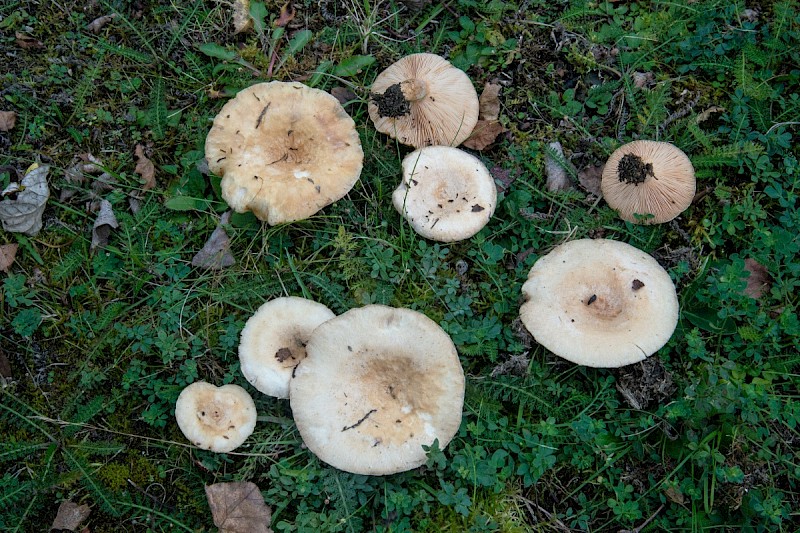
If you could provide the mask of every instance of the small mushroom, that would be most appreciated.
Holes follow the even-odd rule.
[[[296,297],[281,297],[262,304],[254,315],[250,317],[243,328],[238,352],[241,370],[246,379],[260,392],[278,398],[289,398],[289,382],[295,368],[306,356],[306,344],[312,331],[318,326],[336,315],[324,305],[307,299]]]
[[[410,224],[417,233],[429,239],[445,242],[459,241],[472,237],[488,223],[494,212],[497,200],[497,192],[493,177],[483,163],[477,158],[457,148],[440,146],[422,148],[407,155],[402,162],[403,180],[392,196],[394,207]]]
[[[526,302],[521,307],[521,320],[536,341],[555,354],[577,364],[593,367],[618,367],[641,361],[661,348],[670,338],[677,324],[679,309],[675,287],[667,272],[648,254],[626,243],[602,239],[581,239],[562,244],[538,260],[531,269],[522,290]]]
[[[251,211],[260,219],[272,225],[305,219],[347,194],[359,178],[363,162],[363,153],[355,124],[335,97],[325,92],[299,83],[274,81],[254,85],[240,92],[224,106],[215,119],[205,143],[205,153],[210,171],[222,177],[221,190],[223,198],[237,212]]]
[[[290,385],[290,403],[298,429],[307,447],[323,461],[339,469],[356,474],[383,475],[404,471],[421,466],[427,460],[423,445],[430,445],[437,439],[442,450],[457,432],[461,421],[465,386],[464,376],[456,350],[450,337],[434,322],[419,312],[376,305],[370,305],[351,310],[320,325],[312,334],[307,346],[308,358],[298,367]]]
[[[179,427],[188,440],[200,448],[216,452],[230,452],[242,444],[252,433],[255,427],[257,414],[255,405],[249,394],[241,387],[231,384],[218,387],[206,382],[198,381],[186,387],[180,394],[176,402],[175,415]]]
[[[693,166],[685,153],[670,143],[645,140],[639,140],[624,145],[614,151],[608,160],[603,171],[601,185],[603,195],[609,205],[618,212],[621,218],[629,222],[648,224],[669,222],[690,206],[696,190],[696,181]]]
[[[378,75],[372,86],[368,109],[370,116],[377,130],[387,134],[404,144],[417,148],[432,145],[457,146],[469,137],[477,122],[479,113],[479,102],[477,92],[465,73],[440,56],[427,53],[420,53],[403,57]]]

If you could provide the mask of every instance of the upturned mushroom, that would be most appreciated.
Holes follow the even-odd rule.
[[[525,300],[520,313],[522,322],[538,343],[557,355],[577,364],[593,367],[618,367],[641,361],[659,350],[670,338],[677,324],[679,309],[675,288],[668,273],[650,255],[626,243],[602,239],[579,239],[558,246],[534,264],[522,289]]]
[[[200,448],[216,452],[230,452],[242,444],[252,433],[255,427],[257,416],[255,404],[249,394],[241,387],[231,384],[218,387],[206,382],[198,381],[186,387],[178,397],[175,409],[175,416],[179,427],[188,440]]]
[[[265,303],[249,318],[242,331],[238,352],[241,370],[246,379],[260,392],[278,398],[289,398],[289,384],[293,370],[306,356],[306,344],[313,330],[322,323],[333,318],[335,314],[324,305],[307,299],[296,297],[280,297]]]
[[[638,140],[624,145],[614,151],[608,160],[603,171],[601,185],[603,195],[610,207],[618,211],[620,217],[627,221],[644,224],[663,223],[673,219],[689,207],[694,197],[696,189],[696,181],[693,166],[685,153],[670,143],[645,140]]]
[[[452,340],[436,323],[419,312],[376,305],[369,305],[351,310],[324,323],[314,330],[306,347],[308,357],[298,366],[290,383],[290,403],[298,429],[307,447],[323,461],[339,469],[356,474],[385,475],[412,469],[426,463],[426,453],[423,447],[437,440],[442,450],[457,432],[461,420],[465,385],[463,371]]]
[[[215,119],[205,143],[205,153],[210,171],[222,177],[221,190],[223,198],[237,212],[251,211],[260,219],[272,225],[305,219],[347,194],[359,178],[363,162],[363,153],[354,122],[334,96],[299,83],[274,81],[254,85],[240,92],[224,106]]]
[[[419,53],[403,57],[378,75],[371,88],[368,112],[377,130],[390,136],[402,143],[417,148],[432,145],[457,146],[469,137],[478,120],[479,104],[477,92],[465,73],[440,56],[427,53]]]
[[[483,163],[477,158],[457,148],[438,146],[432,146],[417,150],[407,155],[402,162],[403,180],[392,196],[394,207],[410,224],[417,233],[429,239],[445,242],[452,242],[470,238],[483,228],[491,219],[497,203],[497,192],[493,177]]]

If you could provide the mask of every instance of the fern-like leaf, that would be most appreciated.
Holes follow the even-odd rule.
[[[101,507],[104,511],[113,516],[119,516],[120,512],[114,504],[114,500],[108,492],[95,477],[94,472],[84,457],[72,452],[65,448],[62,452],[66,462],[80,474],[80,478],[85,487],[94,495],[94,499]]]
[[[155,139],[159,140],[164,138],[167,124],[167,108],[165,98],[165,88],[163,78],[157,77],[154,82],[151,94],[150,119],[150,125]]]
[[[735,143],[719,147],[715,147],[712,151],[693,157],[692,162],[695,167],[699,169],[720,167],[723,166],[738,166],[740,160],[745,156],[753,157],[763,152],[763,147],[753,142],[748,142],[744,143]]]

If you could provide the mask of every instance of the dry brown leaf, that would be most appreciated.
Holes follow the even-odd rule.
[[[107,24],[117,17],[117,14],[112,14],[110,15],[102,16],[95,19],[86,26],[88,30],[94,33],[99,33],[102,29]]]
[[[591,165],[578,172],[578,179],[580,184],[589,192],[594,195],[599,197],[602,196],[601,183],[602,177],[602,173],[604,169],[604,165]]]
[[[230,252],[230,243],[229,238],[223,227],[224,224],[228,224],[230,220],[231,212],[227,212],[221,217],[220,224],[212,233],[210,237],[203,247],[192,259],[192,265],[196,267],[218,270],[231,266],[235,263],[235,259]]]
[[[512,175],[510,171],[499,166],[495,166],[489,171],[494,178],[498,188],[498,192],[505,192],[517,178],[516,174]]]
[[[39,49],[44,48],[44,44],[40,41],[21,32],[16,32],[15,37],[17,46],[24,49]]]
[[[665,494],[671,501],[680,505],[683,505],[685,501],[685,497],[679,489],[674,487],[669,487],[665,490]]]
[[[500,112],[501,106],[499,98],[499,94],[501,89],[501,85],[487,82],[479,98],[479,119],[482,119],[486,121],[493,121],[498,120]]]
[[[23,233],[30,236],[35,236],[42,228],[42,218],[50,192],[47,180],[49,165],[41,165],[28,172],[19,183],[11,183],[0,195],[0,222],[5,231]]]
[[[248,31],[253,28],[253,20],[250,14],[250,0],[235,0],[233,4],[233,14],[232,18],[234,27],[234,34],[236,34]]]
[[[277,27],[285,27],[294,19],[296,12],[293,6],[292,7],[291,2],[287,3],[281,8],[279,16],[275,21],[274,24]]]
[[[206,493],[214,524],[219,527],[221,533],[273,533],[269,527],[271,520],[271,510],[265,503],[258,486],[251,482],[233,482],[229,483],[219,483],[205,487]]]
[[[9,243],[11,244],[0,245],[0,271],[7,273],[10,268],[14,262],[18,248],[18,244],[14,243]]]
[[[0,131],[7,132],[14,128],[16,121],[16,112],[12,111],[0,111]]]
[[[760,298],[763,294],[769,290],[771,282],[771,278],[767,269],[755,260],[748,257],[745,261],[745,270],[751,274],[747,279],[746,277],[747,285],[743,292],[747,295],[755,299]]]
[[[137,144],[135,148],[135,156],[137,159],[137,163],[134,172],[140,175],[144,181],[142,188],[144,190],[150,190],[156,186],[155,173],[155,169],[154,164],[144,155],[144,148],[141,144]]]
[[[99,247],[106,246],[112,229],[118,228],[118,222],[115,216],[110,202],[103,199],[100,203],[100,207],[98,215],[94,223],[92,234],[92,241],[90,247],[93,250]]]
[[[704,121],[709,119],[712,113],[718,113],[726,111],[724,107],[714,105],[703,111],[697,115],[696,119],[696,123],[698,124]]]
[[[357,98],[356,94],[350,89],[346,87],[341,86],[337,86],[330,89],[330,94],[333,96],[343,105]]]
[[[499,135],[506,131],[504,127],[497,121],[492,121],[478,120],[474,129],[469,138],[462,143],[466,147],[475,150],[482,150],[494,143]]]
[[[76,531],[82,522],[90,515],[91,511],[88,505],[79,505],[69,501],[65,501],[60,504],[57,515],[50,529],[61,530]]]

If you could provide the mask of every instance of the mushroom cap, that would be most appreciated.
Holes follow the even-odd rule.
[[[354,122],[333,95],[298,83],[273,81],[253,85],[241,91],[225,105],[215,119],[205,142],[205,154],[211,171],[222,177],[221,190],[223,198],[237,212],[251,211],[260,219],[272,225],[305,219],[347,194],[359,178],[363,162],[363,153]]]
[[[445,447],[456,433],[461,423],[465,384],[463,372],[453,341],[436,323],[419,312],[376,305],[370,305],[351,310],[320,325],[313,333],[307,346],[308,357],[298,366],[290,383],[290,403],[298,429],[307,447],[323,461],[339,469],[356,474],[383,475],[409,470],[426,463],[426,453],[422,446],[431,444],[438,438],[440,448]]]
[[[313,330],[322,323],[333,318],[335,314],[324,305],[307,299],[296,297],[280,297],[265,303],[250,317],[243,328],[238,352],[241,370],[246,379],[258,390],[265,394],[279,398],[289,398],[289,384],[293,370],[306,356],[306,344]]]
[[[216,452],[229,452],[241,445],[252,433],[255,427],[257,414],[253,400],[243,388],[232,384],[217,387],[206,382],[198,381],[186,387],[180,394],[176,402],[175,415],[179,427],[188,440],[200,448]]]
[[[476,157],[456,148],[441,146],[434,146],[419,149],[407,155],[402,162],[403,180],[392,196],[394,207],[411,225],[418,234],[430,239],[445,242],[457,241],[470,238],[483,228],[491,219],[497,203],[497,192],[493,177],[483,163]]]
[[[389,135],[404,144],[418,148],[431,145],[457,146],[469,137],[477,122],[479,113],[479,104],[477,92],[466,74],[443,58],[434,54],[419,53],[405,56],[379,74],[373,83],[368,108],[369,115],[378,131]],[[400,101],[388,111],[380,105],[381,97],[387,97],[387,90],[398,84],[403,96],[397,95]]]
[[[641,361],[661,348],[670,338],[677,324],[679,310],[675,287],[667,272],[648,254],[626,243],[602,239],[581,239],[561,244],[534,264],[522,289],[526,301],[521,308],[521,320],[537,341],[553,353],[577,364],[593,367],[618,367]]]
[[[670,143],[645,140],[638,140],[621,146],[609,157],[602,174],[601,187],[603,195],[609,205],[618,212],[621,218],[629,222],[648,224],[669,222],[690,206],[696,192],[696,181],[693,167],[687,155]],[[634,176],[644,180],[640,183],[625,181],[626,172],[629,177]],[[641,218],[648,215],[653,217]]]

